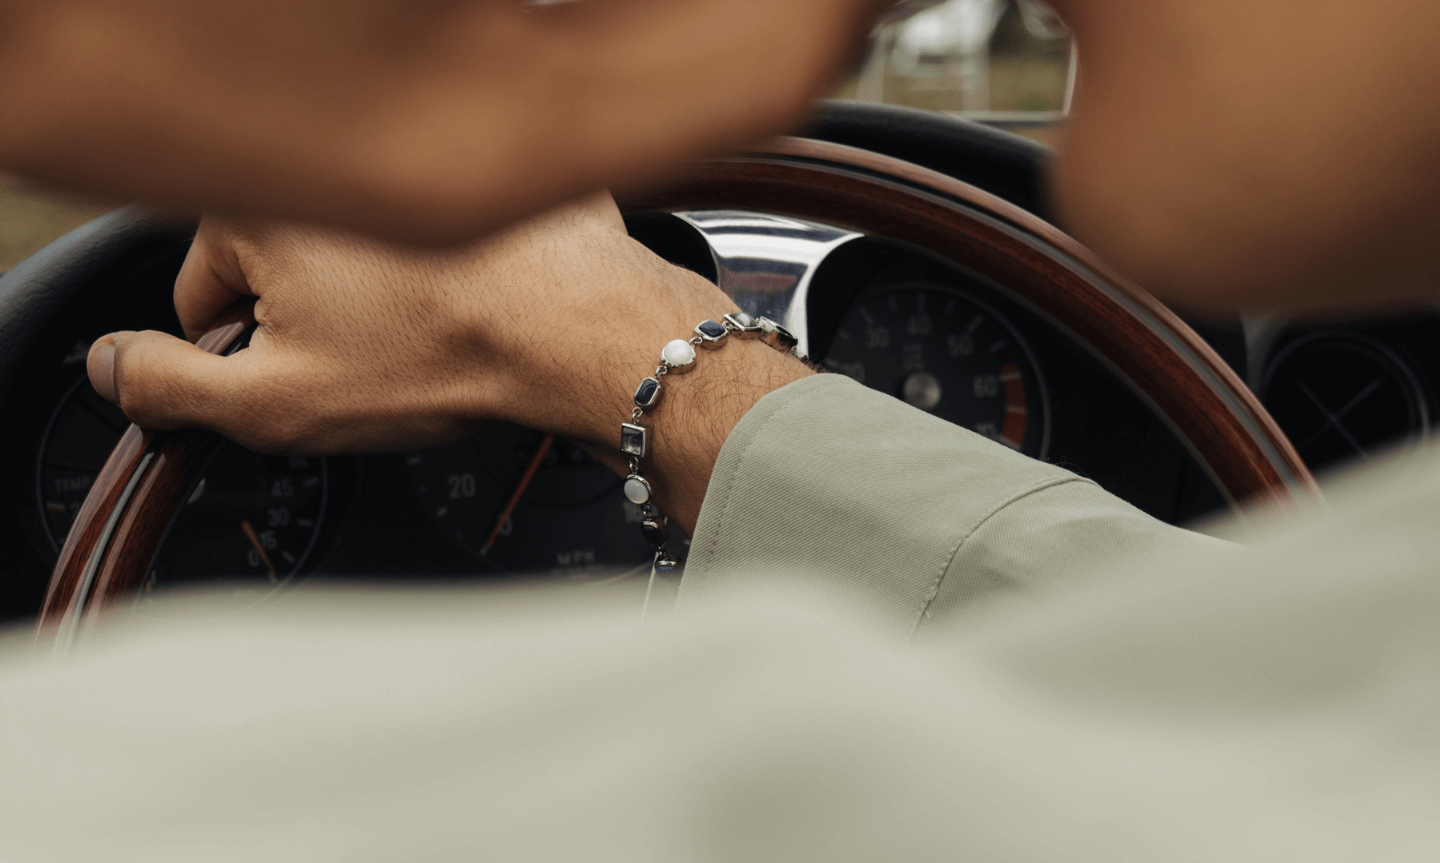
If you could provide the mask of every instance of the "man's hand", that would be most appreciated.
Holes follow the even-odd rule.
[[[228,358],[216,357],[163,332],[119,333],[103,337],[92,347],[88,365],[94,387],[144,428],[210,428],[258,451],[299,454],[368,451],[427,445],[462,437],[485,418],[506,420],[573,438],[618,471],[624,463],[618,452],[619,424],[629,418],[633,389],[657,365],[660,348],[670,339],[689,336],[696,323],[736,310],[729,298],[705,279],[664,262],[629,238],[612,199],[600,195],[538,217],[477,244],[443,250],[418,250],[313,227],[206,219],[176,283],[175,306],[192,342],[239,298],[255,296],[258,327],[248,348]],[[763,394],[811,372],[801,363],[751,340],[704,356],[704,369],[669,386],[653,418],[656,437],[651,472],[667,513],[691,529],[721,445],[735,423]]]
[[[77,188],[171,207],[312,221],[430,243],[469,239],[597,188],[630,188],[674,170],[687,157],[741,147],[799,124],[811,100],[832,91],[876,18],[893,0],[597,0],[552,4],[488,0],[0,0],[0,168]]]

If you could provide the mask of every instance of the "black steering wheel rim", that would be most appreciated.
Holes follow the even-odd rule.
[[[1047,200],[1044,175],[1054,151],[1039,143],[1009,132],[953,116],[906,107],[845,100],[822,101],[814,118],[800,136],[870,151],[924,167],[983,190],[1017,206],[1046,221],[1054,222]]]

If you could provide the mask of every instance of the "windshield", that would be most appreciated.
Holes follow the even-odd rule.
[[[1070,35],[1048,7],[1034,0],[946,0],[877,29],[860,70],[836,95],[841,98],[900,105],[946,113],[1007,128],[1046,143],[1053,143],[1056,125],[1067,111],[1074,76]]]

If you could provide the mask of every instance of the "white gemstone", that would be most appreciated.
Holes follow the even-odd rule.
[[[628,500],[637,505],[641,505],[647,503],[650,498],[650,490],[647,484],[638,479],[632,478],[625,481],[624,486],[624,493]]]
[[[661,357],[663,362],[670,366],[683,366],[693,362],[696,356],[695,349],[687,340],[677,339],[671,341],[664,346]]]

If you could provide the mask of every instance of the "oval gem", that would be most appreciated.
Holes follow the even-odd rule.
[[[688,341],[681,339],[675,339],[666,344],[662,350],[662,361],[672,367],[686,366],[694,361],[696,356],[695,349]]]
[[[637,505],[642,505],[650,501],[651,489],[644,480],[637,477],[631,477],[626,480],[623,487],[624,493],[628,500]]]

